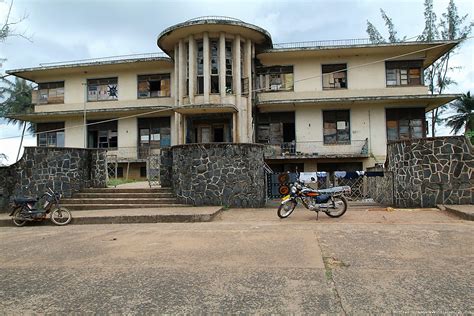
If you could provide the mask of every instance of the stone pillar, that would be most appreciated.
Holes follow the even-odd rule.
[[[219,82],[220,94],[221,98],[225,97],[226,95],[226,61],[225,40],[225,35],[222,31],[220,34],[219,41]]]
[[[189,35],[189,47],[188,56],[189,74],[189,78],[188,76],[189,82],[188,86],[189,96],[189,102],[194,105],[195,85],[196,74],[195,69],[196,56],[195,51],[195,41],[193,35]]]
[[[203,64],[204,70],[203,68],[204,84],[204,103],[209,103],[210,99],[210,45],[209,36],[207,32],[204,32],[203,37]]]

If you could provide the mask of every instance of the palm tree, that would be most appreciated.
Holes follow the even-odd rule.
[[[464,133],[465,135],[473,131],[474,131],[474,100],[471,99],[470,91],[463,95],[452,103],[451,107],[456,113],[449,117],[448,116],[446,125],[452,128],[451,132],[456,134],[464,128]]]
[[[20,78],[15,78],[15,82],[2,77],[2,85],[0,88],[0,100],[5,100],[0,103],[0,117],[4,117],[10,114],[24,114],[33,112],[32,95],[33,85],[25,80]],[[7,122],[13,124],[17,124],[23,122],[20,120],[6,117]],[[30,131],[34,131],[31,128]]]
[[[8,124],[19,124],[23,123],[23,130],[18,154],[21,148],[27,123],[27,122],[18,119],[7,117],[7,115],[16,114],[24,114],[33,112],[32,95],[33,85],[25,80],[16,77],[14,82],[3,77],[1,79],[2,84],[0,87],[0,100],[4,100],[0,104],[0,118],[5,119]],[[35,132],[35,126],[29,123],[28,130],[31,134]]]

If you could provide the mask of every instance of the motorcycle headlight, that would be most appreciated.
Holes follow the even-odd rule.
[[[297,192],[297,188],[294,186],[292,186],[291,189],[291,193],[295,194]]]

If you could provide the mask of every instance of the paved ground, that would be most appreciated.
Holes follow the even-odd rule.
[[[438,210],[388,211],[366,210],[360,207],[352,209],[340,219],[331,219],[322,214],[317,222],[315,214],[299,209],[287,220],[279,220],[274,209],[224,211],[218,221],[207,223],[93,225],[56,226],[0,227],[0,311],[7,314],[44,313],[116,313],[141,314],[148,312],[177,314],[190,313],[273,313],[277,314],[362,313],[473,313],[474,222],[461,220]]]
[[[72,211],[72,220],[70,225],[77,224],[118,224],[123,223],[127,224],[136,223],[180,222],[206,222],[211,221],[221,212],[223,208],[219,206],[209,206],[205,207],[167,207],[149,208],[127,209],[114,209],[87,211]],[[9,213],[0,213],[0,226],[13,226],[12,217],[9,216]],[[38,222],[28,223],[25,225],[54,225],[49,219]]]

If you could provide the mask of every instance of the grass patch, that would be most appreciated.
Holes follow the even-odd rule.
[[[127,179],[129,180],[122,178],[116,178],[118,179],[112,178],[107,181],[107,186],[110,187],[116,187],[118,185],[135,182],[137,181],[133,179]]]

